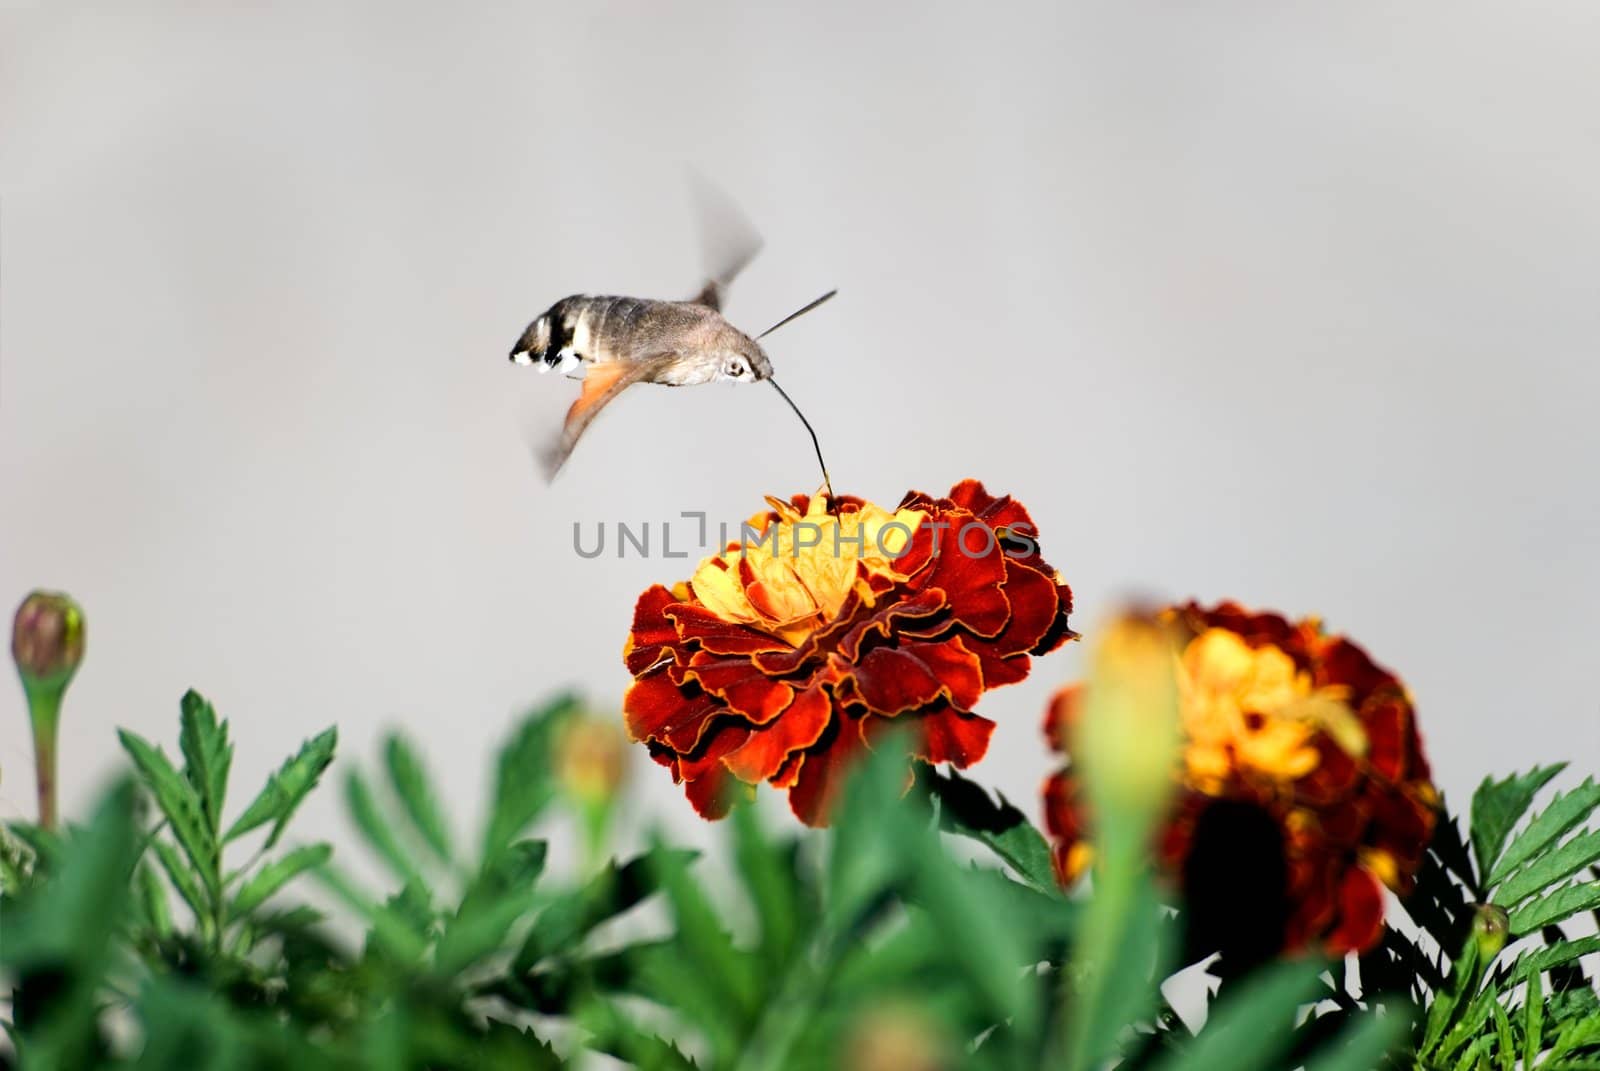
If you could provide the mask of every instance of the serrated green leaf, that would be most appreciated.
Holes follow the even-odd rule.
[[[1583,783],[1573,790],[1559,795],[1531,821],[1522,834],[1514,838],[1490,872],[1485,884],[1489,887],[1495,886],[1522,865],[1556,842],[1565,834],[1588,818],[1600,804],[1600,785],[1587,778]]]
[[[658,892],[658,865],[652,853],[645,853],[620,866],[613,862],[588,882],[582,891],[558,899],[542,912],[515,959],[514,973],[525,974],[546,958],[572,949],[592,930],[608,920],[622,915]],[[684,867],[699,858],[695,851],[676,849],[667,851]]]
[[[1295,1014],[1300,1005],[1315,1001],[1321,988],[1319,976],[1326,967],[1319,963],[1296,962],[1268,967],[1246,981],[1234,997],[1218,1000],[1205,1028],[1193,1042],[1168,1052],[1154,1066],[1161,1071],[1253,1071],[1271,1066],[1287,1050],[1292,1040]]]
[[[1432,1052],[1444,1037],[1449,1027],[1456,1019],[1464,1002],[1475,994],[1487,964],[1480,962],[1478,942],[1470,935],[1464,942],[1453,963],[1444,989],[1435,993],[1429,1005],[1421,1051],[1425,1053]]]
[[[476,897],[463,902],[460,910],[446,922],[435,949],[435,969],[441,976],[451,977],[502,948],[509,931],[524,915],[532,911],[536,902],[536,894],[530,885],[505,891],[497,897]]]
[[[417,879],[420,871],[397,837],[377,803],[365,779],[356,768],[347,773],[344,785],[346,806],[359,832],[396,875],[407,882]]]
[[[1564,886],[1536,900],[1530,901],[1510,913],[1510,931],[1513,938],[1525,936],[1551,924],[1560,922],[1580,912],[1600,908],[1600,881]]]
[[[1493,1004],[1491,1011],[1495,1022],[1496,1058],[1500,1071],[1514,1071],[1517,1057],[1517,1048],[1510,1019],[1501,1003],[1497,1000]]]
[[[687,866],[657,841],[650,856],[656,868],[656,879],[666,898],[676,924],[679,941],[678,954],[685,964],[693,967],[694,985],[704,987],[705,993],[731,1017],[747,1016],[755,1008],[758,982],[751,972],[751,962],[738,953],[716,910],[705,897],[699,884],[689,876]]]
[[[536,884],[547,860],[548,846],[544,840],[525,839],[514,844],[494,858],[487,860],[467,888],[455,913],[447,919],[435,951],[435,970],[444,976],[451,976],[500,949],[511,929],[525,915],[533,911],[540,898]]]
[[[206,817],[211,839],[215,841],[220,831],[228,777],[233,751],[225,721],[219,723],[212,705],[195,691],[190,690],[181,698],[181,715],[180,748],[185,759],[184,774],[199,796]]]
[[[409,742],[397,732],[387,737],[384,750],[389,780],[411,824],[423,841],[440,861],[448,863],[453,858],[450,832],[425,768]]]
[[[1532,803],[1539,790],[1566,767],[1565,762],[1536,768],[1525,774],[1511,776],[1498,782],[1486,778],[1474,794],[1471,805],[1471,834],[1479,875],[1486,878],[1495,865],[1508,835]]]
[[[696,1063],[682,1052],[675,1043],[642,1030],[633,1017],[623,1014],[609,1002],[595,1000],[587,1003],[577,1011],[576,1022],[591,1036],[587,1046],[596,1052],[612,1056],[644,1071],[698,1071]]]
[[[200,797],[193,785],[177,771],[162,751],[128,730],[119,730],[119,738],[167,821],[175,837],[192,864],[196,874],[212,898],[220,892],[219,847],[209,828]]]
[[[1441,1065],[1449,1063],[1458,1051],[1478,1037],[1491,1018],[1493,1006],[1498,1003],[1494,991],[1485,989],[1479,991],[1466,1006],[1465,1012],[1445,1036],[1438,1048],[1438,1061]]]
[[[1528,974],[1548,970],[1600,951],[1600,936],[1592,936],[1564,942],[1526,953],[1516,960],[1510,976],[1513,981],[1525,981]]]
[[[986,790],[952,771],[944,775],[931,767],[921,767],[917,774],[940,804],[940,828],[982,842],[1030,885],[1039,891],[1052,895],[1059,894],[1050,849],[1043,837],[1022,812],[999,794],[993,797]]]
[[[551,759],[555,730],[564,720],[578,712],[579,706],[575,698],[566,695],[546,705],[523,719],[498,753],[494,794],[484,840],[483,855],[486,859],[501,851],[524,829],[532,823],[555,796],[556,790],[551,771]]]
[[[1544,1006],[1541,981],[1542,975],[1535,973],[1528,977],[1524,1008],[1523,1031],[1523,1053],[1524,1067],[1530,1069],[1535,1068],[1536,1060],[1542,1048]]]
[[[1600,1015],[1590,1015],[1577,1020],[1561,1024],[1555,1040],[1543,1067],[1559,1067],[1564,1057],[1575,1050],[1600,1044]]]
[[[333,759],[337,742],[336,726],[304,742],[298,752],[283,763],[223,837],[224,844],[270,822],[273,826],[265,846],[268,850],[277,843],[294,812],[314,787]]]
[[[157,860],[169,881],[189,908],[197,921],[208,918],[210,913],[207,899],[199,879],[176,849],[166,841],[157,839],[151,843],[151,849],[155,852]]]
[[[229,909],[230,920],[246,917],[297,876],[329,861],[332,856],[332,847],[326,843],[316,843],[295,849],[261,868],[241,886]]]
[[[1492,902],[1505,906],[1513,906],[1528,897],[1551,888],[1582,869],[1600,859],[1600,831],[1590,831],[1574,837],[1558,847],[1534,858],[1525,866],[1513,873],[1496,888],[1491,898]]]

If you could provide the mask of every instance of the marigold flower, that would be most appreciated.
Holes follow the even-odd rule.
[[[1316,618],[1295,622],[1225,603],[1209,610],[1192,603],[1163,612],[1174,628],[1176,667],[1184,745],[1174,775],[1180,789],[1162,832],[1159,853],[1163,869],[1183,885],[1191,923],[1218,939],[1231,924],[1282,928],[1262,938],[1277,951],[1320,944],[1331,953],[1368,949],[1382,936],[1384,886],[1402,895],[1410,891],[1436,823],[1438,799],[1421,747],[1411,700],[1402,683],[1346,638],[1325,634]],[[1091,856],[1084,839],[1090,823],[1071,767],[1052,775],[1044,789],[1045,812],[1060,880],[1069,885],[1081,875]],[[1079,703],[1079,688],[1058,692],[1046,716],[1046,736],[1059,751]]]
[[[911,491],[893,512],[858,498],[798,495],[751,519],[744,540],[703,561],[687,583],[652,587],[639,598],[623,660],[636,679],[623,701],[627,728],[674,775],[699,813],[711,819],[725,815],[732,793],[765,782],[789,791],[791,808],[807,824],[824,824],[844,768],[890,724],[908,727],[914,759],[965,767],[984,756],[994,725],[972,711],[985,690],[1025,679],[1032,656],[1053,650],[1069,638],[1070,590],[1038,554],[1034,523],[1021,505],[968,480],[939,500]]]

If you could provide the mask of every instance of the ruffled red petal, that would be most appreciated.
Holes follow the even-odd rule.
[[[809,826],[825,826],[836,797],[841,790],[857,757],[865,748],[860,718],[843,715],[834,720],[831,735],[820,742],[816,749],[805,754],[789,796],[791,809],[800,820]]]
[[[728,754],[724,761],[729,770],[741,780],[753,784],[777,777],[792,756],[816,744],[826,729],[832,717],[832,699],[821,685],[815,685],[796,696],[782,716],[769,725],[755,730],[741,746]]]
[[[678,602],[672,592],[659,584],[644,591],[636,602],[633,625],[625,652],[624,661],[630,673],[637,676],[647,671],[671,655],[671,650],[678,640],[678,634],[671,621],[665,616],[664,611]]]
[[[984,683],[979,659],[956,638],[943,643],[912,643],[897,647],[878,647],[868,651],[849,671],[840,690],[842,698],[859,700],[875,713],[890,716],[930,705],[941,696],[960,708],[972,708],[983,692]]]

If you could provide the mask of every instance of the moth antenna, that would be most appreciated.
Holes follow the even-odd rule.
[[[839,292],[835,289],[824,294],[803,307],[787,316],[755,337],[757,341],[766,337],[787,324],[820,306],[835,296]]]
[[[824,483],[831,506],[835,497],[830,478],[816,433],[797,405],[778,384],[774,378],[769,377],[767,380],[795,412],[811,437],[818,462],[824,478]],[[813,307],[832,295],[831,293],[811,306]]]

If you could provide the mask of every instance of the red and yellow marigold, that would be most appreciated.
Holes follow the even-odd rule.
[[[1038,553],[1033,522],[1023,507],[1009,497],[993,497],[977,481],[963,481],[942,499],[911,491],[892,512],[859,498],[798,495],[751,519],[744,539],[702,562],[688,582],[650,588],[639,598],[623,658],[635,679],[623,702],[628,730],[682,784],[697,811],[710,819],[724,815],[734,793],[764,782],[788,791],[792,809],[806,823],[822,824],[850,759],[892,726],[907,728],[913,759],[965,767],[984,756],[994,725],[972,711],[985,690],[1025,679],[1032,658],[1069,640],[1070,590]]]
[[[1264,870],[1282,885],[1281,948],[1290,950],[1320,944],[1333,953],[1370,948],[1382,934],[1384,886],[1402,895],[1410,890],[1436,823],[1438,799],[1418,737],[1411,699],[1400,681],[1344,637],[1325,634],[1315,618],[1292,623],[1277,614],[1250,612],[1230,602],[1206,610],[1192,603],[1163,612],[1172,629],[1184,746],[1175,776],[1180,788],[1162,834],[1159,854],[1165,871],[1188,886],[1201,879],[1221,889],[1229,877],[1195,874],[1196,832],[1220,815],[1258,814],[1268,819],[1282,857]],[[1047,826],[1053,839],[1058,876],[1068,885],[1079,877],[1093,857],[1083,796],[1070,765],[1047,780],[1044,797]],[[1057,694],[1046,717],[1046,737],[1062,750],[1079,700],[1076,686]]]

